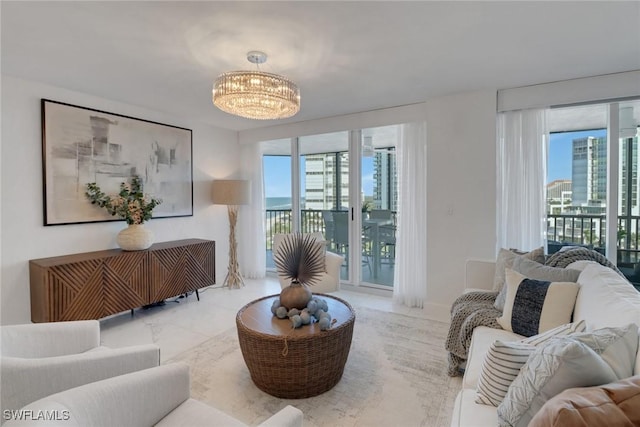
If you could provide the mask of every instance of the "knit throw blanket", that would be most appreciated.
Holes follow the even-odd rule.
[[[612,269],[622,276],[625,277],[616,266],[608,260],[605,256],[594,250],[582,247],[571,248],[563,251],[557,252],[549,256],[545,263],[547,266],[563,268],[574,262],[583,260],[588,261],[594,261]]]
[[[496,309],[493,305],[497,296],[498,292],[469,292],[458,297],[454,302],[451,309],[451,322],[445,345],[445,348],[448,352],[448,376],[458,376],[463,374],[462,366],[466,360],[471,341],[472,334],[475,327],[480,326],[485,326],[498,329],[502,329],[495,319],[502,314],[500,310]]]

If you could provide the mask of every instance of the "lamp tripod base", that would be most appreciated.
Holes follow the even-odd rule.
[[[224,281],[223,286],[228,287],[231,289],[238,289],[244,287],[245,285],[244,281],[236,264],[235,268],[229,267],[229,270],[226,276]]]
[[[237,244],[235,234],[235,230],[237,222],[238,211],[237,206],[230,206],[228,208],[228,213],[230,225],[229,241],[230,239],[229,248],[229,265],[227,274],[224,281],[223,286],[227,286],[231,289],[235,288],[238,289],[245,286],[240,270],[237,255]]]

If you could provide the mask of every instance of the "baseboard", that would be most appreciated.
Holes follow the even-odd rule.
[[[385,289],[370,287],[362,285],[360,286],[356,286],[349,284],[341,283],[340,288],[342,290],[362,293],[372,295],[387,297],[391,298],[393,294],[393,290],[391,288]]]

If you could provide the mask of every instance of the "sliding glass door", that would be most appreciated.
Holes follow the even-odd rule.
[[[395,147],[397,143],[399,125],[375,128],[363,129],[360,136],[361,158],[360,156],[361,206],[362,218],[361,222],[362,254],[363,263],[362,272],[362,281],[371,284],[386,287],[392,287],[394,278],[398,192]]]
[[[349,251],[350,247],[348,213],[351,206],[349,192],[350,163],[349,158],[349,132],[337,132],[325,134],[300,137],[299,142],[301,231],[305,233],[318,231],[322,232],[327,242],[327,249],[345,256],[345,262],[341,271],[341,279],[349,281]]]
[[[348,283],[388,288],[393,287],[397,204],[397,180],[395,162],[395,146],[398,136],[398,125],[353,131],[346,131],[264,142],[265,150],[264,158],[267,237],[267,268],[273,268],[270,246],[275,232],[300,231],[304,233],[322,232],[327,243],[327,250],[343,255],[345,259],[341,271],[341,279]],[[288,190],[289,198],[282,196]]]

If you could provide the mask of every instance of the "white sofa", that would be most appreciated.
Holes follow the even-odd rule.
[[[585,320],[588,331],[605,327],[620,327],[635,323],[640,326],[640,293],[628,282],[612,269],[596,264],[585,264],[578,280],[580,286],[573,314],[573,322]],[[471,427],[492,426],[498,425],[497,407],[475,403],[477,385],[484,357],[490,346],[496,340],[509,341],[518,340],[524,337],[508,331],[481,326],[476,328],[473,333],[461,389],[456,399],[451,423],[452,427],[467,426]],[[487,261],[471,260],[466,264],[465,285],[466,291],[475,290],[491,290],[493,285],[495,263]],[[640,352],[637,353],[634,375],[640,374]]]
[[[160,351],[157,345],[139,345],[113,349],[100,346],[100,326],[97,320],[61,322],[1,326],[0,331],[0,383],[1,387],[0,402],[2,413],[6,410],[16,410],[31,402],[52,394],[88,383],[160,365]]]
[[[96,382],[61,392],[32,403],[23,408],[20,414],[23,419],[14,419],[7,422],[5,427],[117,427],[181,426],[185,427],[212,426],[245,426],[245,424],[213,407],[190,397],[190,379],[188,365],[181,363],[174,363],[144,370]],[[291,406],[286,406],[261,424],[260,427],[302,427],[303,415],[300,410]],[[51,420],[36,419],[30,414],[46,414]]]
[[[324,293],[333,292],[339,290],[340,284],[340,270],[345,257],[326,250],[325,261],[325,272],[321,275],[319,279],[310,289],[313,293]],[[273,253],[276,253],[280,244],[288,234],[275,234],[273,240]],[[290,285],[290,281],[278,275],[278,277],[282,289]],[[319,241],[327,243],[322,234],[323,233],[318,232],[314,233],[309,233],[312,235]]]

